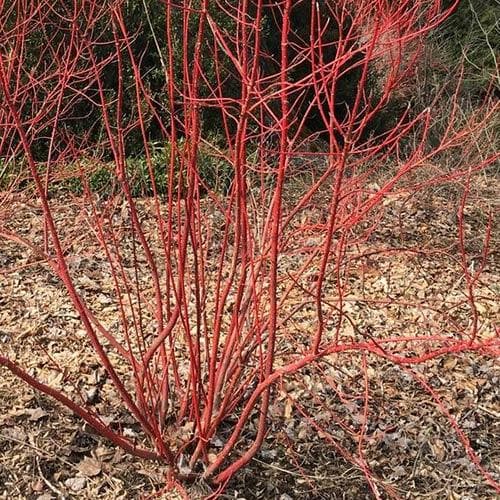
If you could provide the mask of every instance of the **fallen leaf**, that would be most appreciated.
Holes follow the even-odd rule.
[[[8,438],[12,438],[12,439],[20,442],[24,442],[27,438],[27,436],[23,429],[19,427],[15,426],[7,428],[2,431],[2,435]]]
[[[442,440],[438,439],[435,439],[434,442],[430,443],[430,447],[431,447],[433,453],[437,460],[442,461],[445,457],[446,453],[446,449]]]
[[[101,464],[96,459],[92,458],[86,458],[80,462],[77,466],[79,473],[86,477],[93,477],[98,475],[101,471]]]
[[[86,478],[82,477],[76,477],[74,478],[69,478],[64,482],[65,486],[76,492],[82,490],[86,485]]]
[[[290,399],[287,399],[284,410],[284,417],[287,421],[288,420],[291,418],[293,410],[293,404]]]
[[[458,362],[458,361],[457,357],[448,357],[443,363],[443,368],[446,370],[451,370],[455,368]]]
[[[34,493],[35,492],[42,492],[45,486],[42,480],[38,480],[34,482],[31,487]]]
[[[35,408],[37,409],[33,409],[27,410],[27,414],[29,415],[29,420],[32,421],[37,421],[48,415],[48,413],[41,408]]]

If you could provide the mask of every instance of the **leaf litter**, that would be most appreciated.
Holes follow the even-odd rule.
[[[364,459],[377,478],[403,498],[493,498],[492,490],[482,480],[452,428],[432,400],[407,370],[372,355],[365,373],[361,354],[334,355],[287,379],[283,390],[277,390],[270,412],[270,429],[259,455],[231,481],[223,498],[247,499],[272,498],[287,500],[307,496],[311,499],[372,497],[362,470],[346,458],[357,451],[360,428],[364,433]],[[469,323],[469,312],[464,296],[463,271],[448,251],[454,242],[452,206],[444,195],[431,195],[426,203],[417,205],[415,200],[394,198],[383,205],[382,220],[350,266],[344,303],[345,313],[353,320],[342,329],[344,338],[380,338],[389,328],[394,334],[414,335],[431,328],[448,328],[451,336]],[[113,499],[140,498],[163,488],[166,472],[157,464],[129,456],[114,447],[54,401],[31,390],[4,370],[0,379],[0,498],[106,498]],[[85,398],[109,425],[119,426],[130,436],[141,440],[140,430],[121,408],[85,338],[85,334],[61,284],[35,254],[15,243],[0,240],[1,283],[0,288],[0,346],[31,372],[55,387]],[[497,360],[468,352],[434,359],[413,369],[423,374],[466,434],[484,466],[499,480],[500,470],[500,370]],[[52,202],[59,227],[64,227],[69,260],[79,290],[109,329],[117,326],[117,309],[105,260],[98,256],[98,250],[85,242],[81,229],[65,222],[80,218],[81,207],[77,200],[73,203]],[[297,286],[283,305],[283,315],[305,302],[284,324],[277,364],[285,363],[290,353],[306,344],[314,325],[315,309],[304,300],[304,291]],[[499,311],[499,259],[493,251],[476,293],[483,338],[495,338]],[[40,245],[43,236],[41,211],[35,201],[16,199],[2,217],[11,227]],[[280,292],[286,289],[289,277],[302,261],[304,249],[290,245],[280,260]],[[482,224],[469,221],[469,253],[480,252],[480,238],[473,230]],[[154,222],[147,223],[154,207],[148,199],[138,202],[145,226],[154,231]],[[391,252],[387,249],[400,248],[402,241],[408,247],[447,249],[447,252]],[[194,499],[211,493],[208,485],[194,484],[190,492]],[[305,288],[317,278],[314,264],[300,278]],[[366,415],[363,404],[365,376],[369,387],[370,405]],[[304,220],[322,220],[317,208],[308,208],[312,213],[302,214]],[[312,230],[307,245],[312,248],[320,244],[321,238]],[[334,279],[325,282],[326,295],[336,293]],[[346,453],[340,453],[327,441],[333,437]],[[328,331],[333,335],[336,317],[332,312]],[[125,264],[126,272],[134,272],[132,256]],[[50,360],[66,368],[64,373],[54,369]],[[141,286],[148,287],[146,272]]]

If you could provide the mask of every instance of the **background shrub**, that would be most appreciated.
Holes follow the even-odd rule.
[[[494,85],[498,94],[500,90],[500,78],[498,60],[498,56],[500,45],[500,17],[498,13],[499,5],[497,0],[461,0],[456,10],[439,29],[431,35],[432,48],[435,52],[434,57],[435,61],[441,59],[440,70],[440,78],[446,80],[450,69],[455,67],[463,61],[465,70],[464,81],[464,90],[473,97],[479,98],[487,91],[490,84]]]

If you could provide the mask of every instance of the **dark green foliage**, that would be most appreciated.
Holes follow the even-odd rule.
[[[123,38],[119,25],[111,10],[103,8],[92,27],[81,25],[82,35],[91,42],[88,48],[97,63],[101,63],[99,78],[107,101],[106,110],[112,127],[117,121],[117,101],[120,81],[122,85],[120,125],[127,128],[124,146],[127,158],[144,154],[144,138],[138,123],[136,84],[132,61],[137,65],[149,102],[154,103],[154,111],[148,106],[144,95],[139,96],[147,143],[163,141],[172,119],[167,85],[168,49],[166,27],[166,6],[164,0],[128,0],[123,2],[121,11],[125,28],[130,39],[130,55],[125,44],[121,45],[121,69],[115,58],[108,59],[116,50],[113,29],[119,38]],[[61,143],[60,150],[64,149],[64,142],[68,136],[83,138],[91,148],[106,136],[97,80],[83,83],[72,81],[65,103],[71,98],[71,105],[63,109],[57,129],[63,131],[56,141]],[[206,21],[200,60],[202,64],[198,93],[201,98],[215,98],[220,91],[225,98],[233,98],[236,117],[240,87],[240,76],[230,59],[219,47],[218,60],[219,80],[224,88],[215,90],[217,83],[214,53],[215,44],[211,29]],[[64,20],[64,2],[56,2],[53,15],[49,19],[43,32],[30,33],[27,42],[26,61],[24,65],[43,72],[56,57],[46,47],[59,47],[58,58],[68,58],[72,26],[69,18]],[[201,0],[196,0],[192,4],[187,28],[187,51],[185,55],[182,9],[172,4],[172,25],[179,28],[172,30],[174,81],[176,89],[183,89],[185,62],[190,70],[200,18],[196,10]],[[263,72],[268,76],[279,72],[281,26],[281,10],[270,4],[264,8],[262,27]],[[291,27],[290,59],[294,59],[293,47],[302,45],[309,40],[311,6],[310,2],[298,2],[292,10]],[[347,72],[338,83],[336,89],[337,110],[340,116],[345,113],[355,95],[359,74],[359,70]],[[215,106],[203,106],[201,117],[202,134],[206,136],[223,129],[220,108]],[[235,20],[213,2],[209,2],[209,14],[220,30],[233,35],[236,31]],[[325,35],[324,59],[330,62],[335,56],[335,45],[339,30],[334,25]],[[35,149],[36,159],[42,161],[46,158],[51,129],[39,130],[39,140]],[[325,127],[317,109],[312,108],[307,126],[313,131],[320,131]],[[309,62],[294,67],[288,78],[297,82],[311,71]],[[174,112],[179,134],[187,134],[183,129],[183,110],[180,105]],[[302,110],[306,109],[313,93],[311,86],[311,92],[303,96]],[[33,115],[30,102],[38,101],[34,98],[29,101],[25,113],[27,117]],[[89,61],[82,57],[82,65],[91,70]],[[109,147],[106,152],[107,160],[113,160]],[[58,82],[58,75],[54,72],[54,83]],[[235,6],[228,2],[228,10]]]
[[[145,156],[127,159],[127,177],[131,190],[132,195],[136,197],[151,196],[153,192],[153,182],[156,192],[161,196],[165,196],[168,190],[170,166],[170,144],[156,144],[151,147],[149,166]],[[214,155],[205,149],[198,151],[197,160],[197,171],[200,177],[200,182],[203,190],[212,190],[222,193],[227,192],[231,183],[233,175],[233,170],[229,162]],[[176,163],[174,185],[174,190],[179,188],[180,165]],[[181,185],[182,190],[186,185],[186,176],[184,167]],[[152,169],[152,176],[150,170]]]
[[[317,2],[295,2],[292,7],[290,15],[290,28],[287,58],[290,62],[301,56],[299,52],[308,45],[311,38],[311,18],[317,16]],[[342,76],[335,81],[335,105],[334,114],[341,123],[354,103],[361,74],[361,69],[357,64],[363,57],[362,53],[356,53],[341,69]],[[299,119],[306,115],[305,123],[308,131],[318,133],[320,137],[326,131],[328,124],[324,123],[324,116],[328,116],[327,97],[321,94],[317,95],[317,90],[311,81],[309,86],[303,90],[301,105],[295,108]],[[267,72],[278,72],[281,52],[282,7],[270,3],[265,11],[265,37],[263,41],[263,49],[268,55]],[[330,64],[336,59],[340,29],[330,11],[325,5],[321,5],[319,22],[321,27],[329,26],[322,33],[322,57],[325,64]],[[312,62],[306,57],[300,64],[294,65],[287,75],[290,80],[296,82],[306,79],[313,73]],[[342,29],[345,35],[351,26],[347,15]],[[310,107],[310,102],[319,97],[320,104]]]
[[[11,186],[22,184],[26,183],[26,165],[22,162],[18,160],[4,161],[0,160],[0,191],[5,191],[11,188]]]
[[[168,191],[170,166],[170,143],[157,143],[149,145],[149,164],[146,155],[139,155],[126,160],[126,181],[133,197],[145,197],[152,196],[155,190],[159,196],[164,197]],[[69,192],[76,195],[82,195],[85,191],[84,186],[86,181],[91,192],[97,193],[103,198],[119,192],[122,188],[116,177],[113,163],[108,163],[84,172],[75,166],[66,168],[67,172],[62,180],[54,177],[50,184],[50,191],[53,195]],[[198,152],[197,159],[197,170],[199,174],[202,191],[212,190],[221,193],[226,193],[231,185],[233,174],[232,165],[226,160],[221,158],[210,151],[203,149]],[[174,172],[173,190],[181,189],[184,193],[186,185],[186,174],[184,165],[182,182],[179,187],[180,165],[176,164]],[[70,174],[72,169],[75,175]]]
[[[443,76],[445,78],[446,70],[455,66],[463,60],[465,68],[464,82],[466,91],[473,95],[480,97],[488,88],[492,81],[499,93],[500,89],[500,83],[498,69],[498,56],[500,52],[500,5],[498,0],[461,0],[456,10],[449,18],[434,34],[434,39],[442,49],[438,57],[444,57]]]
[[[168,52],[166,25],[166,5],[164,0],[127,0],[122,3],[123,21],[131,41],[130,46],[121,45],[121,74],[116,59],[107,60],[116,50],[113,28],[120,39],[120,28],[110,9],[104,6],[92,27],[82,25],[81,30],[91,42],[88,48],[100,68],[99,77],[107,102],[105,108],[112,129],[120,120],[122,128],[126,129],[124,144],[128,175],[134,196],[148,196],[153,190],[145,153],[146,145],[166,143],[170,122],[176,119],[180,137],[189,134],[183,127],[183,106],[175,107],[173,116],[170,107],[167,82]],[[36,160],[42,162],[47,159],[52,130],[60,134],[52,140],[56,151],[65,151],[67,138],[72,137],[84,147],[99,148],[103,162],[114,161],[111,149],[105,142],[106,133],[97,80],[91,78],[82,82],[72,81],[65,96],[57,127],[52,126],[39,130],[34,150]],[[68,39],[71,35],[71,20],[54,12],[53,22],[49,20],[44,31],[30,33],[27,42],[26,65],[41,71],[50,66],[55,55],[44,47],[53,46],[60,50],[59,58],[70,56]],[[262,25],[263,72],[265,76],[276,75],[279,70],[281,27],[281,10],[272,3],[266,3]],[[208,188],[226,192],[232,180],[232,171],[224,161],[200,153],[200,181]],[[296,48],[308,43],[310,32],[311,2],[297,2],[292,9],[289,54],[291,61],[297,56]],[[210,29],[206,23],[201,58],[202,64],[199,91],[199,97],[213,98],[217,79],[213,52],[215,44]],[[185,54],[182,10],[172,2],[172,23],[179,28],[172,31],[174,82],[177,89],[184,88]],[[346,71],[335,85],[335,115],[340,122],[347,114],[356,94],[360,76],[360,67]],[[240,75],[228,57],[220,51],[218,71],[224,97],[233,97],[232,112],[238,117],[238,97],[240,93]],[[319,106],[327,106],[325,96],[319,96],[319,105],[308,107],[316,92],[312,85],[303,92],[301,105],[295,109],[298,117],[306,113],[306,132],[322,133],[326,128]],[[157,193],[164,194],[167,187],[168,154],[154,146],[152,150],[152,163]],[[201,113],[201,131],[204,138],[218,136],[223,128],[220,108],[204,106]],[[197,0],[192,3],[193,10],[187,28],[187,65],[189,69],[200,20]],[[113,190],[113,172],[105,168],[89,174],[90,188],[102,192]],[[235,33],[235,21],[214,2],[209,2],[210,18],[226,33]],[[398,103],[388,103],[386,113],[381,113],[376,123],[368,124],[366,133],[382,133],[392,125]],[[328,63],[335,59],[339,30],[332,21],[324,35],[324,58]],[[293,67],[288,78],[297,82],[311,73],[311,63],[306,61]],[[78,175],[62,182],[72,192],[83,192],[83,187]],[[137,65],[144,88],[139,90],[139,104],[132,60]],[[34,115],[32,107],[37,99],[26,100],[26,117]],[[117,99],[121,82],[121,117],[118,121]],[[139,125],[138,104],[141,110],[145,137]],[[89,58],[80,58],[82,67],[90,65]],[[346,67],[354,67],[359,60],[346,61]],[[55,2],[57,8],[64,10],[64,2]],[[144,92],[154,107],[154,112],[148,104]],[[52,152],[51,161],[57,162],[57,155]],[[49,79],[44,91],[49,91],[51,83]],[[59,79],[55,72],[54,83]],[[51,111],[46,122],[50,123]]]

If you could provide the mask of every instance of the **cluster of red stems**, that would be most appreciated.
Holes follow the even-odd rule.
[[[462,119],[458,90],[450,100],[448,123],[430,148],[428,138],[435,119],[432,106],[418,111],[403,109],[390,129],[375,135],[366,132],[396,94],[403,93],[422,56],[425,36],[448,17],[454,6],[445,9],[439,0],[281,0],[269,3],[262,0],[164,0],[166,50],[161,55],[165,100],[169,113],[161,115],[141,73],[141,62],[132,49],[135,35],[125,23],[123,12],[126,1],[0,0],[0,153],[3,160],[23,157],[43,211],[45,240],[37,251],[64,285],[98,359],[124,406],[140,425],[151,446],[140,447],[103,420],[89,405],[75,400],[32,376],[0,349],[0,364],[35,388],[61,402],[109,440],[136,456],[163,461],[175,481],[201,476],[220,488],[258,453],[267,434],[270,407],[281,381],[340,352],[359,356],[365,376],[368,357],[382,357],[410,372],[445,414],[487,482],[498,488],[492,476],[484,469],[466,437],[430,385],[410,367],[445,354],[469,350],[498,355],[498,339],[480,340],[474,290],[488,252],[488,232],[481,262],[475,269],[469,265],[463,228],[464,198],[458,212],[458,236],[472,322],[459,336],[425,332],[420,336],[390,335],[376,339],[343,335],[343,326],[349,319],[342,300],[347,290],[346,254],[371,236],[384,200],[411,174],[469,140],[499,108],[490,99],[478,115]],[[121,327],[118,332],[105,326],[79,293],[48,193],[52,176],[61,166],[95,159],[100,147],[111,155],[120,194],[98,201],[85,181],[84,206],[89,222],[88,238],[94,237],[109,265]],[[132,130],[141,132],[150,179],[156,175],[146,128],[152,115],[169,147],[164,167],[168,181],[166,196],[153,192],[155,236],[160,239],[161,253],[154,249],[132,193],[126,167],[125,139]],[[219,111],[224,146],[217,151],[232,168],[232,182],[224,195],[207,185],[198,167],[203,148],[209,147],[203,134],[202,113],[209,108]],[[101,145],[89,144],[84,133],[71,135],[65,125],[75,104],[87,98],[98,108],[105,128]],[[115,206],[126,206],[136,262],[146,262],[152,293],[141,288],[138,277],[126,272],[119,225],[110,214]],[[351,454],[310,417],[310,423],[328,442],[363,471],[376,497],[381,496],[364,454],[367,421],[354,434],[359,441],[358,454]],[[271,5],[280,27],[281,45],[273,71],[265,71],[269,54],[263,47],[263,19]],[[283,194],[299,162],[323,166],[290,207]],[[466,192],[472,175],[497,159],[491,155],[425,181],[426,186],[461,178]],[[285,276],[279,275],[280,260],[304,233],[320,235],[319,243],[303,246],[300,266]],[[306,304],[315,314],[303,339],[291,340],[286,327]],[[339,117],[338,83],[354,70],[358,76],[353,102]],[[303,40],[294,33],[291,22],[294,4],[310,4],[309,37]],[[309,221],[303,216],[319,191],[328,193],[325,221]],[[321,123],[322,152],[309,151],[314,138],[306,123],[313,109]],[[227,92],[222,68],[228,61],[239,84],[237,95]],[[135,102],[124,102],[124,70],[133,72]],[[170,439],[173,428],[192,423],[192,431],[181,446]],[[103,28],[114,33],[105,59],[96,56]],[[114,64],[118,87],[110,93],[101,76]],[[291,311],[284,306],[288,297],[297,292],[303,295],[303,303]],[[393,175],[373,188],[373,175],[389,167]],[[235,30],[219,25],[213,9],[222,9]],[[34,243],[4,229],[1,235],[34,248]],[[40,60],[34,60],[26,41],[38,39]],[[325,283],[334,277],[335,296],[325,297]],[[42,138],[47,150],[42,162],[34,150]],[[301,279],[313,265],[318,267],[314,282]],[[203,74],[208,53],[215,76]],[[295,352],[279,354],[284,339]],[[368,415],[368,382],[366,378],[364,404]],[[308,69],[292,79],[290,75],[299,67]],[[337,28],[335,40],[324,34]],[[146,309],[155,319],[146,324]],[[377,84],[368,82],[376,73]]]

